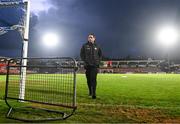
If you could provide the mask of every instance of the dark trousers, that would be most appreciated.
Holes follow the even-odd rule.
[[[86,69],[86,74],[87,82],[89,90],[89,94],[93,96],[96,96],[96,89],[97,81],[96,80],[98,71],[97,67],[91,66],[87,66]]]

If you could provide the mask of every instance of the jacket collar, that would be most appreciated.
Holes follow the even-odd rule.
[[[92,43],[88,41],[87,44],[90,45],[96,45],[96,42]]]

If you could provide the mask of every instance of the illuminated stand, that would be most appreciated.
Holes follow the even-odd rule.
[[[27,58],[28,52],[28,47],[29,33],[29,29],[30,13],[30,1],[28,0],[20,1],[10,0],[12,1],[8,0],[0,0],[0,7],[17,7],[15,6],[23,5],[24,7],[24,11],[25,11],[22,22],[19,22],[19,24],[10,26],[11,27],[0,27],[0,35],[2,35],[8,32],[9,31],[13,30],[17,30],[21,33],[23,40],[23,47],[22,56],[23,58]],[[27,59],[22,59],[21,77],[20,86],[20,90],[19,99],[22,99],[23,101],[25,94],[25,89],[26,73]]]

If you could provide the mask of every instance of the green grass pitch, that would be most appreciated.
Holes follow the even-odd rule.
[[[112,122],[180,122],[180,75],[176,74],[98,74],[97,95],[97,99],[95,100],[91,99],[88,95],[88,93],[85,75],[83,74],[77,74],[77,104],[78,108],[75,115],[64,121],[55,121],[58,122],[93,122],[101,123]],[[5,118],[5,114],[8,108],[2,99],[0,101],[0,122],[15,122],[14,120],[10,120]],[[0,76],[0,98],[3,97],[5,88],[5,76]]]

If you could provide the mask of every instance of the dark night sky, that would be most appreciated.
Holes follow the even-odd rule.
[[[179,43],[168,50],[156,41],[156,32],[162,27],[168,25],[172,25],[180,29],[180,0],[38,0],[31,0],[32,4],[32,8],[30,30],[29,53],[29,57],[39,57],[66,56],[75,57],[79,56],[79,52],[82,45],[86,42],[88,33],[93,32],[97,35],[97,42],[102,49],[105,56],[118,58],[128,56],[126,55],[137,56],[162,57],[166,55],[169,50],[171,56],[175,58],[180,58],[180,47]],[[12,31],[8,33],[0,36],[0,56],[6,56],[15,57],[20,56],[22,43],[20,36],[16,31]],[[6,25],[16,23],[18,19],[21,15],[21,11],[16,9],[16,11],[7,9],[0,8],[0,24]],[[59,44],[54,48],[47,48],[42,42],[42,36],[48,32],[54,32],[58,34],[60,38]],[[43,3],[44,8],[38,10],[37,8],[40,8]]]

